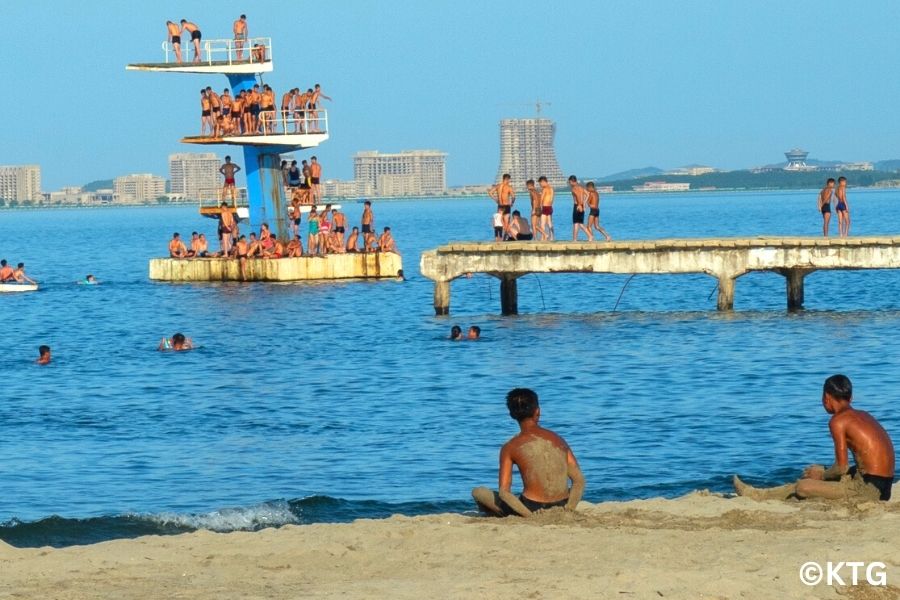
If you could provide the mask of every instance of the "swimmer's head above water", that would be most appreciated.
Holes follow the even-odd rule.
[[[46,364],[50,363],[51,359],[51,350],[49,346],[45,345],[41,345],[39,348],[39,357],[37,361],[38,364]]]
[[[460,340],[463,338],[462,333],[462,328],[458,325],[454,325],[451,329],[450,340]]]
[[[472,340],[476,340],[480,339],[480,333],[481,331],[479,326],[473,325],[468,329],[467,339]]]

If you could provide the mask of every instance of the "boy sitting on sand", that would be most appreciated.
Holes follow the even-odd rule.
[[[885,501],[890,500],[895,464],[895,455],[890,437],[877,420],[868,413],[851,408],[852,394],[852,383],[845,375],[833,375],[826,380],[823,387],[822,403],[825,410],[832,415],[829,425],[835,448],[835,463],[827,469],[821,465],[807,466],[800,481],[779,487],[764,489],[756,489],[742,482],[738,477],[734,476],[734,485],[738,495],[759,499],[785,499],[789,497],[839,499],[854,497],[861,499],[878,499]],[[854,454],[855,466],[848,468],[847,448]]]
[[[563,438],[553,432],[538,425],[540,414],[537,394],[530,389],[516,388],[507,393],[507,405],[511,417],[519,423],[520,433],[508,441],[500,450],[499,493],[484,487],[474,488],[472,495],[481,510],[496,516],[519,515],[527,518],[535,511],[553,507],[562,507],[573,511],[582,497],[585,482],[575,457]],[[513,464],[517,466],[523,481],[524,491],[517,497],[511,493],[512,473]],[[572,483],[571,490],[568,485],[570,479]]]

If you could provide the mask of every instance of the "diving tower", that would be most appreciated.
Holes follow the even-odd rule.
[[[243,168],[246,176],[250,226],[257,231],[263,222],[267,222],[280,239],[289,239],[290,229],[287,216],[287,204],[280,165],[280,154],[317,147],[329,138],[327,110],[311,109],[285,115],[279,111],[264,111],[260,113],[261,131],[247,134],[228,133],[219,137],[209,136],[184,136],[181,143],[208,145],[230,145],[242,147],[244,156]],[[162,42],[163,62],[134,63],[126,65],[126,70],[138,71],[226,75],[234,98],[242,91],[251,91],[259,74],[273,72],[273,58],[271,37],[258,37],[245,40],[242,48],[238,49],[234,39],[218,39],[202,40],[200,61],[178,63],[171,41]],[[180,45],[185,59],[194,53],[191,42]],[[218,210],[210,211],[208,207],[200,212],[206,216],[218,216]]]

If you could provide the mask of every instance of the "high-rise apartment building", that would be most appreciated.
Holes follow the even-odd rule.
[[[164,178],[150,174],[135,174],[118,177],[114,180],[114,190],[119,202],[128,203],[135,203],[154,202],[158,197],[166,195],[165,186],[166,182]]]
[[[27,201],[42,201],[41,184],[41,171],[39,165],[15,165],[13,166],[0,166],[0,200],[7,202],[16,201],[20,202]]]
[[[220,162],[215,153],[177,153],[169,156],[169,170],[172,194],[180,194],[190,200],[197,200],[209,196],[211,192],[221,186],[219,175]]]
[[[386,154],[375,151],[358,152],[354,157],[354,174],[357,193],[361,195],[438,195],[446,193],[446,153],[435,150],[417,150]]]
[[[500,164],[497,176],[498,183],[504,174],[509,173],[515,188],[523,189],[526,180],[531,179],[537,181],[540,176],[546,176],[552,187],[563,187],[566,181],[556,159],[554,147],[555,124],[552,120],[543,118],[528,118],[526,119],[504,119],[500,121]]]

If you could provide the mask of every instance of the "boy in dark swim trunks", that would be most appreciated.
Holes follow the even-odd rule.
[[[194,50],[194,63],[199,63],[201,59],[200,41],[202,38],[202,34],[197,25],[184,19],[180,20],[181,26],[180,34],[187,30],[191,35],[191,39]]]
[[[835,178],[827,178],[826,185],[819,193],[817,203],[819,212],[821,213],[823,220],[823,236],[828,238],[829,232],[829,228],[831,216],[831,204],[834,198],[835,192]]]
[[[838,178],[835,194],[837,201],[835,209],[837,213],[839,222],[839,231],[840,237],[848,237],[850,225],[849,204],[846,197],[846,191],[847,179],[842,176]]]
[[[878,421],[867,412],[856,410],[850,406],[852,399],[852,384],[846,376],[838,374],[828,378],[823,385],[822,403],[825,410],[832,415],[829,425],[835,448],[835,463],[827,469],[821,465],[812,465],[804,470],[802,478],[796,482],[778,487],[765,489],[755,489],[734,476],[734,485],[738,495],[759,499],[786,499],[792,496],[804,498],[879,500],[886,501],[890,499],[892,484],[895,472],[895,452],[890,437]],[[849,467],[847,453],[848,449],[853,453],[855,466]]]
[[[178,63],[182,63],[181,44],[181,28],[175,23],[171,21],[166,22],[169,40],[172,45]]]
[[[562,507],[573,511],[582,497],[585,482],[575,456],[563,438],[553,432],[538,425],[540,410],[537,393],[529,389],[517,388],[507,393],[507,407],[510,414],[519,424],[520,432],[503,446],[500,453],[499,482],[499,493],[484,487],[474,488],[472,495],[481,510],[496,516],[507,516],[515,514],[525,517],[532,515],[535,511],[553,507]],[[511,493],[512,474],[513,464],[519,469],[524,488],[519,497]],[[573,483],[569,489],[569,479]]]

